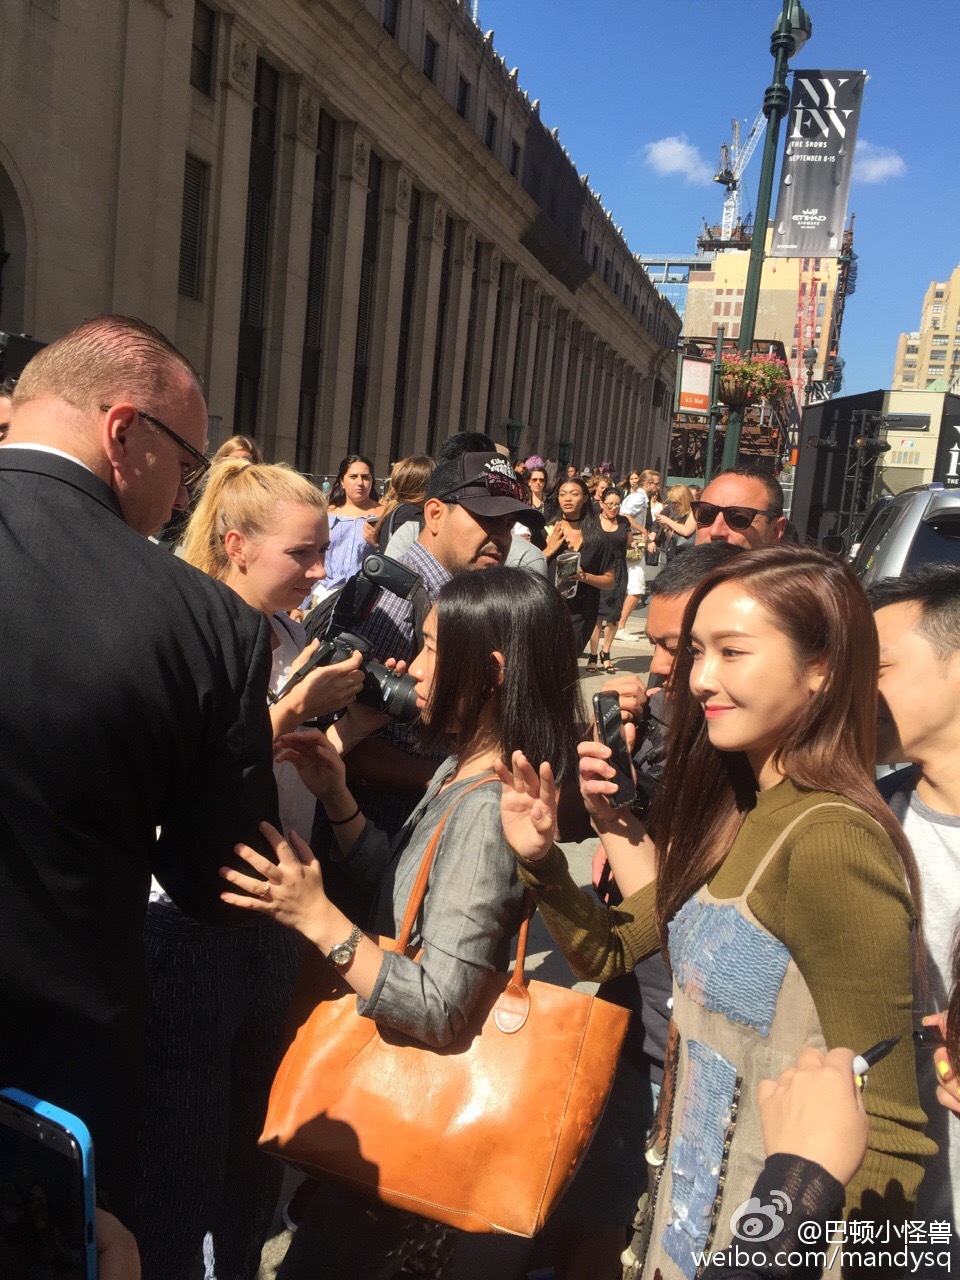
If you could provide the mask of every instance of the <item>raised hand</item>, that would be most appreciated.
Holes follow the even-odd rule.
[[[557,832],[557,791],[550,762],[543,762],[537,772],[521,751],[515,751],[509,768],[503,761],[496,762],[495,769],[502,785],[501,802],[501,817],[506,840],[516,854],[530,861],[538,861],[547,854],[555,841]]]
[[[346,770],[341,757],[336,748],[321,730],[301,730],[297,732],[282,735],[275,744],[279,749],[276,758],[277,762],[289,761],[295,766],[303,782],[312,793],[324,803],[341,795],[346,789]]]
[[[295,832],[291,832],[289,842],[270,823],[261,823],[260,830],[267,839],[277,858],[276,864],[244,844],[238,844],[234,850],[258,875],[247,875],[227,867],[220,868],[220,875],[243,893],[221,892],[221,899],[229,904],[266,915],[308,936],[330,904],[324,890],[320,866],[308,845]]]

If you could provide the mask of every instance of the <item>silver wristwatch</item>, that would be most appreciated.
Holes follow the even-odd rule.
[[[348,965],[352,959],[362,936],[360,929],[355,925],[349,937],[344,941],[333,946],[327,955],[327,959],[337,967],[342,969]]]

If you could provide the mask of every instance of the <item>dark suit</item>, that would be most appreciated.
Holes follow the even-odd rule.
[[[126,526],[110,487],[79,465],[39,451],[0,448],[0,1056],[0,1086],[15,1085],[68,1108],[86,1120],[94,1136],[99,1184],[123,1217],[130,1185],[144,1055],[145,992],[141,937],[151,871],[183,910],[207,921],[231,913],[219,903],[219,870],[237,840],[255,838],[257,823],[276,810],[266,692],[271,662],[268,621],[229,589],[155,546]]]

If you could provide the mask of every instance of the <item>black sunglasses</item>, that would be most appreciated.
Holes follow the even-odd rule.
[[[134,409],[139,417],[164,433],[195,460],[195,465],[182,473],[181,482],[188,490],[196,485],[210,467],[210,462],[207,458],[161,421],[155,417],[138,409]],[[101,412],[108,412],[111,406],[100,405]]]
[[[514,479],[498,471],[486,470],[475,479],[458,485],[436,497],[440,500],[445,500],[472,487],[484,486],[488,494],[496,496],[509,496],[517,501],[530,505],[531,500],[529,486],[525,483]]]
[[[772,519],[778,517],[778,513],[771,510],[762,510],[744,506],[723,506],[701,501],[694,501],[690,506],[698,527],[710,527],[722,512],[726,524],[734,531],[743,531],[750,527],[757,516],[762,515]]]

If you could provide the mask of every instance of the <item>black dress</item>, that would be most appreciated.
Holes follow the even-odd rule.
[[[616,531],[608,531],[601,526],[600,532],[610,547],[613,558],[615,577],[613,588],[600,593],[598,616],[601,622],[619,622],[626,594],[627,578],[626,555],[632,531],[628,519],[618,515]]]
[[[574,628],[578,654],[582,651],[596,624],[600,605],[601,591],[597,588],[581,582],[575,594],[566,601]],[[580,550],[580,567],[583,572],[594,575],[605,574],[614,563],[610,542],[598,532],[584,535]],[[566,550],[575,550],[567,544]]]

